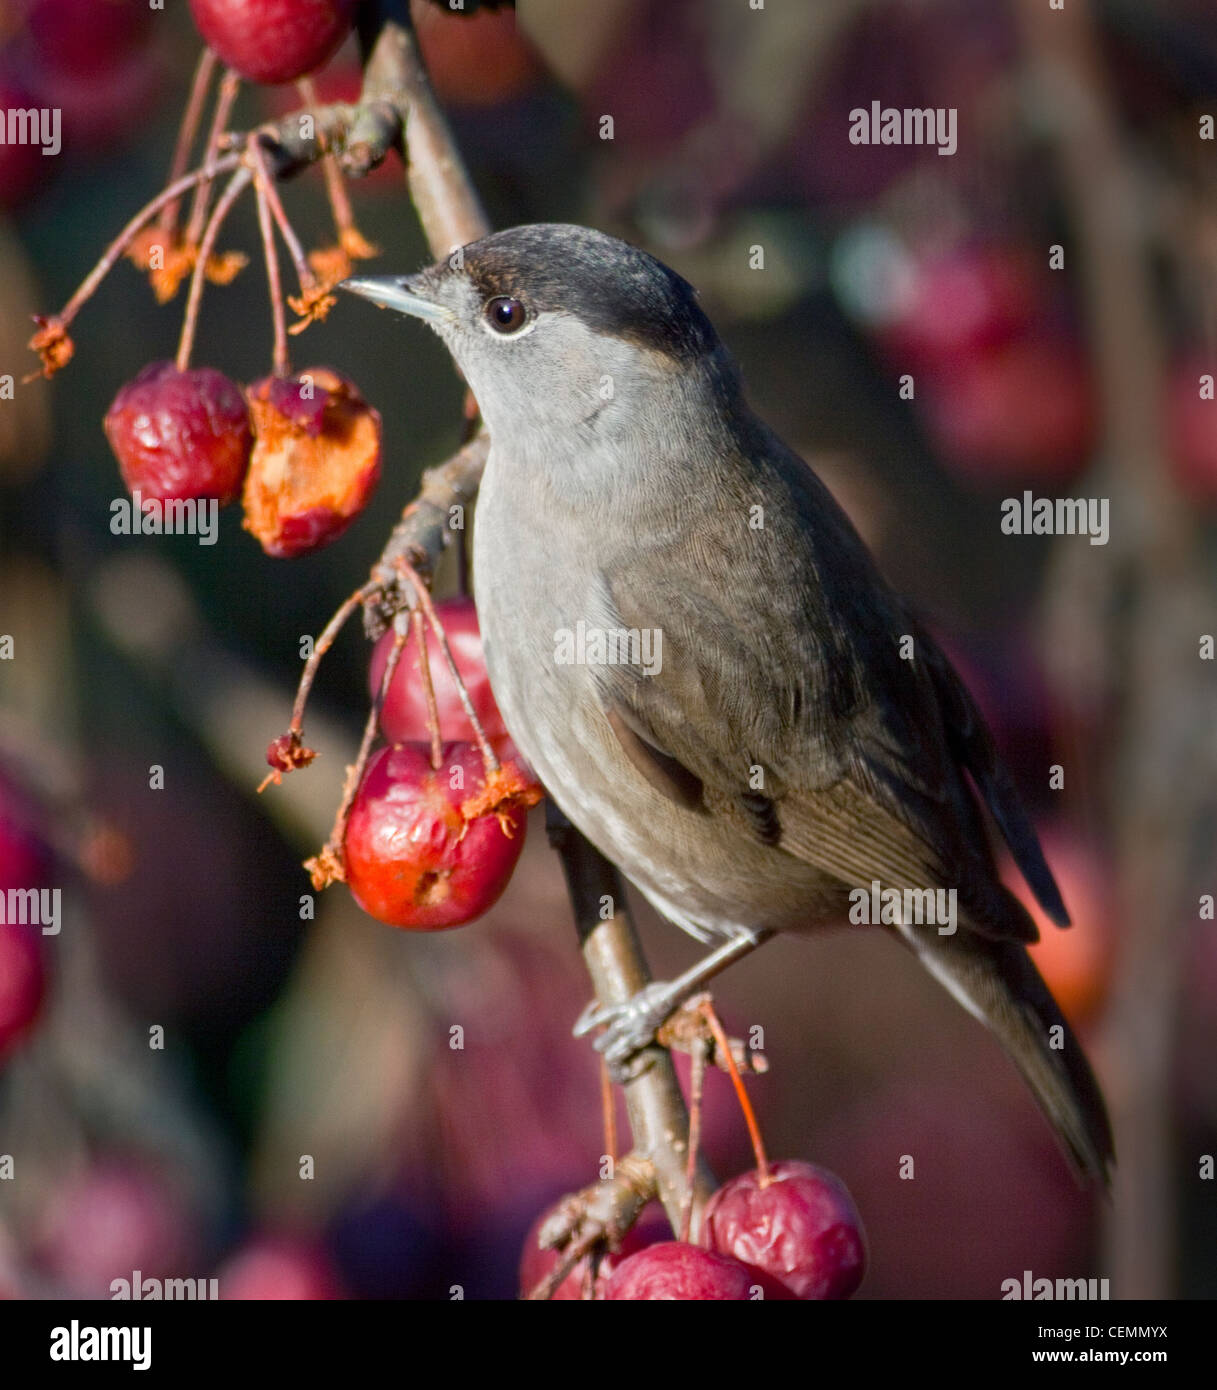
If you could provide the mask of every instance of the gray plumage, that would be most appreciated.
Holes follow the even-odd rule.
[[[548,225],[511,229],[464,248],[459,259],[403,280],[357,280],[351,289],[432,321],[470,383],[493,439],[474,527],[474,582],[491,681],[509,732],[564,812],[672,920],[705,942],[844,923],[852,888],[957,889],[959,925],[953,936],[907,922],[890,929],[959,1001],[992,1029],[1020,1069],[1081,1173],[1105,1180],[1113,1146],[1101,1095],[1081,1049],[1023,948],[1037,937],[1031,918],[998,878],[982,819],[982,801],[1044,911],[1062,926],[1069,919],[1030,822],[975,704],[950,663],[883,580],[850,522],[812,471],[745,404],[736,369],[685,281],[646,253],[590,229]],[[662,634],[661,664],[566,664],[557,659],[562,638],[582,625],[603,631],[648,630]]]

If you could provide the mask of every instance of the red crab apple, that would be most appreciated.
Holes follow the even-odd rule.
[[[659,1241],[670,1240],[670,1228],[657,1204],[651,1204],[624,1236],[617,1251],[608,1251],[600,1260],[593,1296],[603,1299],[608,1281],[618,1266],[631,1255]],[[554,1213],[556,1206],[541,1213],[530,1228],[525,1240],[519,1267],[520,1294],[523,1298],[542,1281],[558,1264],[562,1258],[559,1250],[539,1248],[538,1239],[542,1226]],[[574,1301],[582,1299],[584,1286],[589,1270],[589,1258],[585,1257],[576,1264],[551,1295],[551,1301]]]
[[[151,363],[117,393],[103,424],[127,488],[145,500],[214,499],[225,505],[239,493],[250,457],[251,435],[248,412],[240,389],[221,373],[208,367],[180,371],[171,361]]]
[[[768,1280],[736,1259],[679,1241],[670,1241],[651,1245],[622,1261],[608,1281],[603,1297],[612,1301],[701,1301],[706,1300],[751,1301],[759,1289],[765,1298],[783,1295]]]
[[[190,7],[196,26],[209,45],[226,63],[251,81],[273,84],[294,81],[320,66],[332,56],[349,32],[358,0],[190,0]]]
[[[512,746],[489,684],[476,609],[472,599],[457,596],[435,604],[456,665],[488,740],[500,757],[511,756]],[[416,643],[412,633],[403,650],[380,712],[380,727],[386,738],[393,742],[428,741],[430,736],[427,706]],[[426,625],[426,645],[430,675],[437,704],[440,736],[474,743],[476,734],[463,706],[434,631]],[[369,684],[373,699],[378,694],[394,636],[389,631],[376,643],[370,665]]]
[[[352,382],[327,368],[318,366],[293,377],[267,377],[249,386],[247,394],[254,430],[254,444],[243,495],[244,526],[255,535],[268,555],[288,558],[311,551],[336,539],[365,507],[379,481],[381,468],[381,416],[364,400]]]
[[[1020,478],[1065,482],[1084,467],[1095,435],[1095,406],[1092,385],[1084,357],[1075,345],[1047,334],[1037,333],[951,363],[932,375],[918,395],[928,429],[953,472],[965,478]]]
[[[499,773],[500,787],[487,785],[480,750],[466,742],[444,744],[438,770],[432,767],[429,746],[417,742],[382,748],[370,761],[358,789],[347,824],[344,845],[345,878],[357,902],[371,916],[389,925],[429,931],[466,924],[486,912],[502,894],[523,848],[527,805],[535,798],[514,764],[504,764]]]
[[[881,338],[894,361],[907,360],[909,370],[919,364],[929,366],[1002,345],[1028,325],[1045,299],[1028,258],[1015,248],[990,244],[967,244],[911,261],[909,286],[891,321],[882,329]]]
[[[734,1258],[778,1281],[795,1298],[806,1300],[847,1299],[859,1286],[865,1269],[865,1244],[860,1218],[847,1188],[833,1173],[803,1161],[782,1161],[769,1165],[767,1185],[762,1186],[759,1173],[754,1169],[728,1181],[712,1196],[703,1216],[701,1238],[706,1248]]]

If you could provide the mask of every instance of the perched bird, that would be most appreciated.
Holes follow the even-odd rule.
[[[1114,1150],[1101,1093],[1081,1048],[1024,948],[1038,933],[1027,912],[999,879],[980,808],[983,803],[1043,910],[1062,928],[1069,918],[1033,828],[974,701],[949,661],[882,577],[853,526],[818,478],[748,407],[737,369],[686,281],[653,257],[615,238],[576,225],[536,224],[492,234],[415,276],[348,279],[344,288],[433,326],[474,392],[492,439],[474,524],[474,582],[491,683],[510,735],[565,814],[673,922],[716,949],[676,981],[654,984],[625,1006],[585,1014],[583,1028],[608,1025],[597,1044],[620,1071],[685,997],[773,933],[840,925],[874,883],[904,905],[916,890],[954,890],[957,920],[930,922],[906,906],[884,923],[963,1006],[994,1032],[1023,1075],[1081,1175],[1105,1181]]]

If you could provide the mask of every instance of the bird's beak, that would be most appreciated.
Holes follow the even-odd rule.
[[[416,317],[437,325],[452,322],[456,317],[451,310],[435,301],[422,292],[423,287],[419,276],[403,277],[385,276],[348,278],[339,284],[338,288],[365,298],[378,306]]]

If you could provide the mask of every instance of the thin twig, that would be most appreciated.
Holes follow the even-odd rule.
[[[427,585],[404,556],[397,559],[397,565],[414,586],[417,598],[438,641],[465,713],[472,726],[488,777],[499,770],[500,763],[488,739],[454,658],[442,623],[437,614]]]
[[[205,47],[201,55],[193,77],[187,106],[179,129],[167,183],[175,183],[186,171],[217,60],[212,49]],[[175,199],[163,208],[158,225],[168,242],[176,232],[181,199]]]
[[[377,693],[371,704],[355,761],[347,768],[342,795],[329,836],[319,855],[305,861],[304,867],[310,872],[314,886],[320,890],[336,880],[345,880],[345,835],[350,812],[364,776],[376,736],[382,707],[405,645],[405,632],[396,632],[390,649]]]
[[[1076,240],[1102,409],[1103,447],[1081,491],[1110,500],[1113,544],[1087,554],[1058,542],[1047,590],[1050,649],[1089,655],[1102,683],[1086,707],[1087,732],[1094,726],[1094,708],[1111,707],[1114,717],[1083,749],[1093,783],[1107,787],[1105,814],[1114,847],[1119,918],[1113,978],[1101,1035],[1100,1055],[1118,1153],[1111,1204],[1104,1213],[1104,1255],[1116,1298],[1170,1298],[1178,1269],[1177,1155],[1173,1152],[1172,1087],[1184,936],[1179,927],[1198,830],[1211,816],[1215,773],[1211,723],[1211,684],[1196,659],[1196,639],[1212,611],[1197,517],[1180,493],[1168,465],[1164,402],[1166,336],[1155,279],[1156,248],[1148,238],[1136,157],[1126,149],[1092,3],[1078,0],[1050,19],[1033,0],[1021,0],[1017,8],[1027,59],[1024,81],[1034,89],[1037,129],[1048,132],[1059,166],[1064,202]],[[1093,687],[1093,673],[1058,658],[1054,664],[1058,698],[1078,704],[1082,680]]]
[[[286,246],[302,290],[312,288],[316,283],[316,278],[308,262],[302,246],[287,216],[274,182],[268,177],[266,181],[266,196],[270,211]],[[264,161],[258,139],[250,139],[248,147],[252,155],[256,150],[258,161]]]
[[[768,1160],[759,1125],[735,1060],[729,1039],[708,996],[699,1007],[714,1037],[717,1049],[730,1076],[746,1125],[756,1161],[760,1188],[768,1187],[770,1181]]]
[[[204,167],[214,161],[220,149],[220,145],[240,84],[240,77],[232,70],[227,68],[221,80],[204,154]],[[184,240],[187,247],[196,247],[203,232],[211,193],[211,181],[204,181],[197,185],[192,202]]]
[[[605,1146],[605,1154],[614,1164],[617,1158],[618,1144],[616,1098],[606,1060],[601,1056],[599,1060],[599,1071],[602,1117]]]
[[[321,162],[328,200],[335,225],[339,245],[346,249],[349,242],[358,236],[351,203],[346,191],[344,180],[337,160],[323,136],[319,135],[323,152]],[[314,82],[311,77],[305,76],[298,81],[297,86],[307,107],[312,110],[317,107],[317,96]]]
[[[252,179],[252,172],[247,164],[236,169],[218,200],[199,247],[198,256],[193,270],[176,361],[178,371],[185,371],[188,366],[194,338],[204,282],[206,277],[206,265],[213,249],[221,227],[237,198]]]
[[[681,1201],[681,1222],[677,1238],[685,1243],[689,1241],[693,1207],[697,1159],[700,1149],[705,1076],[706,1072],[706,1055],[710,1045],[702,1038],[693,1046],[689,1106],[688,1151],[686,1166],[686,1189]]]
[[[275,376],[286,377],[291,373],[277,247],[275,243],[268,194],[270,183],[263,160],[254,141],[249,148],[250,157],[254,165],[258,223],[266,266],[273,327],[273,347],[272,365]]]
[[[299,682],[294,702],[289,731],[297,735],[302,734],[304,711],[321,661],[351,616],[379,587],[373,582],[367,582],[349,596],[337,609],[318,638],[307,660]]]
[[[421,606],[413,608],[411,615],[411,624],[418,651],[418,665],[428,713],[428,725],[431,747],[431,763],[434,770],[438,770],[442,760],[442,744],[439,723],[438,705],[431,674],[429,653],[427,649],[424,616]]]
[[[217,159],[213,164],[196,169],[170,185],[146,204],[132,217],[115,238],[57,316],[64,326],[68,326],[108,273],[122,256],[140,230],[167,204],[204,180],[208,180],[237,168],[241,160],[240,154],[230,154]]]

